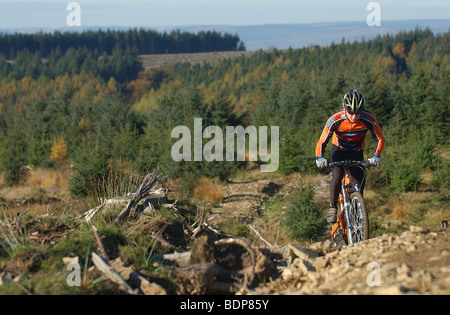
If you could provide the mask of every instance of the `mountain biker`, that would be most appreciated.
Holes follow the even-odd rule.
[[[382,152],[385,144],[385,140],[377,120],[373,114],[365,110],[365,100],[362,94],[353,88],[343,96],[343,109],[331,116],[326,123],[323,131],[315,149],[316,163],[319,168],[324,168],[328,166],[328,162],[324,157],[324,150],[330,138],[332,138],[331,157],[332,162],[349,160],[356,161],[364,161],[363,152],[366,134],[369,130],[376,142],[376,146],[372,157],[367,160],[373,166],[378,166],[380,162],[380,155]],[[332,178],[330,186],[330,207],[326,217],[328,223],[335,223],[337,219],[337,204],[340,186],[344,173],[340,167],[333,167],[332,172]],[[353,167],[349,170],[354,184],[360,184],[360,193],[363,193],[365,182],[365,172],[363,168]]]

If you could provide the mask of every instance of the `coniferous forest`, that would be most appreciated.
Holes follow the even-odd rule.
[[[263,222],[260,227],[266,226],[264,236],[276,242],[280,239],[310,241],[328,237],[323,214],[328,204],[326,199],[317,201],[317,189],[307,183],[327,176],[330,172],[316,168],[314,149],[328,118],[342,108],[342,97],[353,87],[365,96],[367,110],[376,116],[386,139],[380,167],[369,170],[367,180],[371,236],[408,230],[409,224],[435,224],[449,214],[450,165],[449,158],[450,32],[435,34],[428,29],[418,29],[356,42],[341,41],[327,47],[313,46],[297,49],[259,51],[209,64],[173,63],[160,69],[144,70],[140,55],[151,54],[245,50],[245,44],[235,35],[206,32],[192,34],[176,31],[169,34],[135,29],[128,31],[90,31],[79,33],[0,34],[0,168],[2,193],[23,192],[26,179],[23,169],[48,170],[56,174],[54,189],[64,188],[75,205],[57,199],[61,216],[51,216],[42,179],[31,188],[32,201],[0,197],[5,211],[24,214],[26,205],[37,204],[47,209],[37,211],[44,216],[31,217],[25,226],[31,237],[21,230],[2,230],[0,237],[0,266],[15,266],[20,257],[31,257],[28,272],[33,274],[34,292],[43,294],[67,292],[84,294],[110,292],[108,285],[91,278],[78,287],[67,287],[62,258],[73,254],[88,258],[95,242],[90,226],[78,222],[75,216],[89,209],[97,209],[105,198],[130,192],[128,184],[159,167],[163,175],[174,183],[181,198],[177,212],[165,208],[157,223],[134,220],[115,226],[113,215],[106,211],[94,222],[99,226],[112,257],[122,257],[137,269],[159,277],[168,271],[161,265],[154,263],[152,255],[173,252],[162,239],[175,230],[183,247],[186,241],[185,228],[207,223],[205,214],[223,201],[223,195],[206,203],[193,204],[195,192],[202,180],[207,189],[237,181],[249,185],[262,176],[251,172],[268,162],[259,155],[257,161],[249,161],[249,153],[244,161],[175,161],[171,150],[177,141],[172,132],[176,126],[185,126],[194,134],[196,118],[201,118],[203,128],[216,125],[225,132],[227,126],[262,127],[279,126],[279,164],[276,172],[266,175],[270,180],[300,177],[299,190],[290,194],[275,194],[282,186],[269,182],[266,195],[274,198],[262,200],[258,209],[251,209]],[[230,235],[255,239],[245,220],[233,214],[220,225]],[[371,157],[375,143],[369,133],[366,138],[365,159]],[[239,191],[235,198],[255,197]],[[86,270],[93,263],[88,259],[83,261]],[[325,157],[329,158],[331,144],[327,145]],[[210,140],[201,131],[203,144]],[[60,179],[69,174],[66,184]],[[51,232],[57,241],[51,244]]]
[[[176,177],[197,173],[224,179],[246,163],[225,163],[226,167],[218,167],[213,163],[174,163],[170,156],[170,149],[174,141],[170,136],[173,126],[193,124],[193,117],[203,117],[204,125],[233,126],[280,126],[280,165],[278,171],[287,174],[294,172],[316,172],[313,149],[327,118],[340,108],[342,95],[351,88],[357,88],[366,96],[368,110],[374,113],[382,126],[387,142],[381,174],[387,184],[400,191],[414,189],[418,181],[414,174],[426,168],[441,174],[448,174],[448,165],[439,158],[448,148],[449,108],[446,98],[449,91],[449,33],[435,36],[430,30],[418,30],[380,37],[366,42],[333,44],[329,47],[312,46],[308,48],[257,52],[251,56],[224,60],[214,65],[194,65],[179,63],[161,71],[143,71],[137,54],[149,51],[147,37],[155,33],[134,30],[127,32],[107,32],[72,34],[3,35],[2,54],[0,58],[0,111],[1,164],[7,182],[13,184],[19,180],[18,169],[22,165],[51,168],[64,162],[73,165],[72,192],[83,195],[86,182],[126,164],[139,172],[159,164],[169,175]],[[208,33],[195,36],[173,32],[170,37],[178,52],[189,51],[183,48],[185,43],[206,40]],[[226,46],[232,37],[232,45],[227,49],[238,49],[239,37],[210,33],[213,38]],[[59,145],[67,149],[56,157],[51,155],[52,149]],[[442,185],[446,185],[445,176],[438,175]],[[411,178],[406,180],[403,173],[408,173]],[[370,138],[366,148],[371,151]],[[12,61],[8,51],[14,51]]]
[[[26,34],[19,33],[13,34],[0,34],[0,44],[1,54],[9,59],[16,59],[20,52],[27,51],[33,54],[37,53],[42,58],[46,58],[56,51],[58,53],[64,54],[70,49],[85,48],[90,51],[95,51],[100,55],[104,53],[110,56],[117,47],[123,50],[130,48],[134,49],[140,54],[192,53],[197,52],[226,51],[238,50],[243,48],[243,44],[237,35],[224,34],[214,31],[202,31],[195,34],[178,30],[170,32],[160,33],[156,31],[142,28],[138,30],[137,28],[126,31],[105,30],[76,32],[63,32]]]

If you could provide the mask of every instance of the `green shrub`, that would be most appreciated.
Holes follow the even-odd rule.
[[[423,146],[417,151],[417,153],[413,155],[413,163],[420,169],[426,169],[435,170],[438,166],[439,159],[435,152],[436,147],[432,144],[428,144]]]
[[[437,168],[433,173],[433,177],[432,181],[434,189],[438,190],[438,195],[436,200],[439,204],[446,205],[450,204],[450,193],[449,195],[450,187],[450,164],[444,159],[442,165]]]
[[[20,173],[21,175],[21,169],[22,163],[19,159],[15,158],[10,158],[12,159],[6,159],[3,165],[4,175],[4,181],[8,186],[12,186],[19,183],[21,178]]]
[[[284,224],[285,224],[289,235],[292,239],[299,240],[316,240],[323,236],[326,228],[326,223],[323,216],[323,210],[319,203],[314,200],[314,191],[312,187],[303,187],[294,197],[292,201],[292,205],[287,209]]]
[[[392,170],[391,179],[391,186],[394,191],[399,192],[404,192],[413,191],[419,187],[421,183],[419,176],[419,171],[415,165],[409,164],[399,164]]]
[[[8,141],[0,143],[0,171],[3,171],[3,175],[5,184],[9,186],[12,186],[19,183],[21,179],[21,167],[25,164],[25,160],[20,156],[20,149],[16,149],[22,144],[12,143]]]
[[[433,172],[433,185],[437,188],[442,191],[450,189],[450,165],[447,161],[443,161],[445,162]]]
[[[286,175],[296,172],[300,170],[300,166],[303,166],[301,162],[307,161],[302,154],[302,146],[300,138],[292,137],[284,137],[280,139],[280,141],[279,172]]]

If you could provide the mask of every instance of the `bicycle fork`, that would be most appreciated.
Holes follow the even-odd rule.
[[[350,211],[350,207],[349,192],[351,183],[350,174],[349,172],[346,172],[345,177],[345,182],[344,180],[345,185],[342,186],[343,208],[345,213],[345,217],[347,230],[347,240],[349,244],[353,244],[353,239],[352,234],[353,228]]]

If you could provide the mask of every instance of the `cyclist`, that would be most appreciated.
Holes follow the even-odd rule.
[[[330,117],[327,122],[315,149],[316,163],[319,168],[324,168],[328,166],[328,162],[324,157],[324,151],[328,142],[332,137],[331,158],[331,162],[343,161],[347,160],[358,161],[364,160],[363,152],[366,134],[369,130],[376,142],[376,146],[372,157],[368,159],[369,163],[373,166],[378,166],[380,162],[380,155],[383,150],[385,144],[385,140],[377,120],[373,114],[365,110],[365,100],[362,94],[353,88],[343,96],[343,109],[339,111]],[[337,204],[340,187],[341,182],[344,174],[342,169],[338,167],[333,167],[332,172],[332,178],[330,186],[330,206],[327,216],[327,222],[331,223],[335,223],[337,219]],[[365,170],[358,167],[353,167],[350,170],[354,183],[360,185],[360,192],[363,193],[365,182]]]

